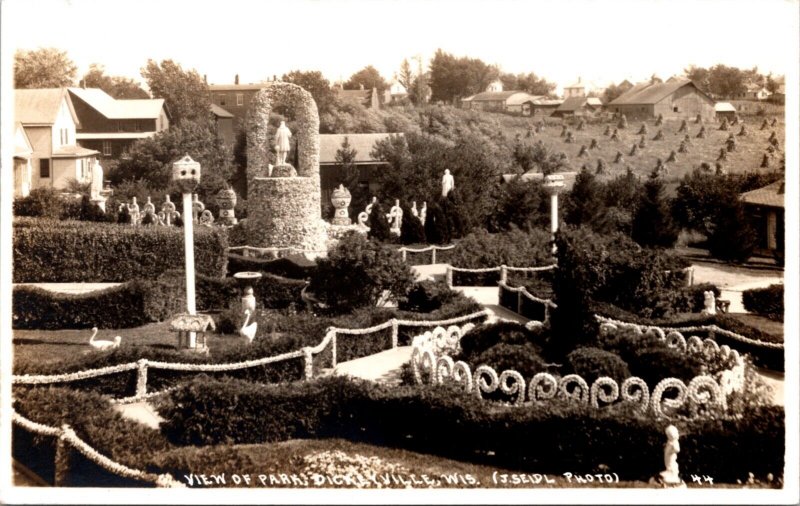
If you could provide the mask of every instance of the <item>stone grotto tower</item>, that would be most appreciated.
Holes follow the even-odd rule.
[[[309,256],[316,256],[314,252],[325,251],[327,238],[326,224],[321,217],[321,200],[319,166],[319,118],[316,104],[310,93],[298,86],[290,83],[271,82],[253,96],[248,112],[247,129],[247,172],[248,189],[247,210],[248,214],[246,228],[249,245],[254,247],[297,248],[307,251]],[[287,106],[295,112],[297,128],[292,134],[297,143],[298,165],[296,169],[287,163],[273,168],[270,175],[268,154],[273,147],[274,141],[268,133],[268,123],[270,112],[275,105]]]

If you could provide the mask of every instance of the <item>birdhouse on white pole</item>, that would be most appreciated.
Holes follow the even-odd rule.
[[[558,228],[558,195],[563,189],[565,185],[563,175],[555,174],[551,174],[546,176],[545,176],[543,185],[546,190],[551,196],[551,232],[553,241]],[[554,242],[552,250],[554,255],[556,252],[556,247]]]

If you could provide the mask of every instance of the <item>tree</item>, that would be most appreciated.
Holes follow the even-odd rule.
[[[438,49],[430,64],[430,85],[432,92],[432,100],[438,100],[449,102],[477,93],[484,91],[489,84],[500,76],[499,69],[495,66],[491,66],[478,59],[464,57],[457,58],[450,54]]]
[[[507,91],[514,90],[518,90],[518,82],[517,75],[510,73],[501,73],[499,78],[503,85],[503,89]]]
[[[181,66],[170,59],[158,63],[153,60],[148,60],[147,65],[141,69],[141,74],[145,79],[154,98],[163,98],[172,117],[172,124],[178,126],[187,121],[211,122],[211,104],[207,86],[196,70],[185,71]]]
[[[202,171],[201,184],[198,193],[209,202],[212,197],[227,184],[233,173],[233,158],[231,149],[224,145],[208,124],[185,121],[181,124],[157,133],[152,137],[136,141],[128,150],[128,156],[122,158],[115,170],[109,172],[109,178],[115,185],[127,180],[140,180],[146,182],[150,187],[163,190],[169,188],[172,180],[172,163],[188,153],[193,159],[201,164]]]
[[[644,185],[644,190],[641,195],[633,219],[631,236],[640,246],[668,248],[674,246],[678,236],[678,230],[675,226],[671,216],[669,203],[665,195],[664,183],[657,173],[653,173],[649,179]]]
[[[537,76],[533,71],[526,74],[517,74],[517,85],[519,90],[524,91],[532,95],[536,95],[553,96],[553,93],[556,87],[556,84],[548,81],[545,78]]]
[[[376,201],[372,206],[368,219],[369,235],[370,239],[372,239],[383,242],[391,239],[390,227],[386,215],[386,213],[379,201]]]
[[[281,76],[282,81],[298,85],[310,93],[316,102],[320,114],[331,109],[335,101],[335,96],[328,80],[318,71],[303,71],[295,70]]]
[[[705,68],[691,65],[684,70],[684,74],[702,91],[707,93],[710,91],[709,78],[709,71]]]
[[[574,225],[592,225],[602,211],[601,190],[594,174],[593,175],[585,165],[577,176],[574,184],[571,190],[566,196],[564,208],[564,218],[567,223]]]
[[[77,68],[75,64],[67,55],[66,51],[61,51],[55,48],[39,48],[35,50],[17,50],[14,59],[14,87],[19,88],[59,88],[73,85],[77,74]]]
[[[490,229],[494,232],[508,230],[515,226],[522,230],[527,231],[546,226],[549,222],[549,200],[541,182],[537,180],[528,181],[518,176],[499,187],[496,199],[496,207],[490,216]]]
[[[401,224],[401,242],[404,244],[422,244],[426,243],[425,229],[423,224],[420,219],[412,214],[410,208],[403,203],[401,207],[403,211],[403,218]]]
[[[352,200],[351,207],[355,209],[361,209],[365,207],[369,196],[367,188],[362,188],[359,184],[360,171],[355,163],[358,152],[350,144],[346,135],[335,155],[335,160],[337,168],[336,179],[336,185],[342,184],[350,191]]]
[[[621,86],[611,83],[603,92],[601,97],[604,104],[607,104],[614,100],[620,96],[627,91],[626,87]]]
[[[421,71],[421,68],[415,73],[407,59],[403,59],[397,79],[400,84],[405,87],[410,101],[415,104],[425,104],[430,93],[430,88],[427,83],[431,80],[429,74]]]
[[[717,202],[718,207],[711,226],[711,232],[708,238],[709,253],[716,258],[727,261],[739,263],[746,262],[752,254],[757,244],[757,237],[743,204],[736,195],[729,195],[727,199]]]
[[[363,89],[370,90],[375,87],[378,93],[383,93],[384,90],[388,88],[388,84],[376,69],[371,65],[368,66],[353,74],[343,86],[344,89],[356,90],[361,88],[363,85]]]
[[[720,64],[710,67],[708,77],[709,87],[709,91],[716,96],[729,97],[735,96],[742,93],[746,90],[744,77],[744,73],[739,69],[735,67],[730,67]]]
[[[146,99],[150,98],[149,94],[145,91],[136,83],[132,79],[120,76],[110,76],[106,75],[104,66],[100,64],[92,63],[89,70],[83,77],[82,81],[85,87],[90,88],[97,88],[101,89],[116,99]]]
[[[554,152],[547,149],[543,142],[539,141],[531,145],[520,142],[515,144],[513,154],[514,162],[525,172],[538,168],[540,172],[546,175],[563,170],[569,167],[569,163],[566,154],[562,152]]]
[[[398,82],[410,93],[414,85],[416,80],[416,76],[415,76],[408,59],[404,59],[400,66],[400,70],[397,77]]]

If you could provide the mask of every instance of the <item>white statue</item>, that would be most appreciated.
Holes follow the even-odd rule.
[[[373,205],[377,202],[377,197],[373,197],[371,202],[366,206],[365,211],[368,216],[369,214],[370,216]]]
[[[701,313],[705,314],[713,315],[716,313],[716,309],[715,296],[713,291],[704,291],[703,296],[704,294],[704,308]]]
[[[135,196],[132,196],[132,204],[126,204],[131,218],[131,224],[135,225],[140,222],[140,209]]]
[[[396,200],[394,206],[390,209],[389,218],[392,222],[390,229],[390,232],[394,234],[399,236],[401,233],[401,229],[403,213],[401,206],[400,208],[399,200]]]
[[[92,200],[97,200],[101,198],[100,192],[103,190],[103,182],[104,172],[102,167],[96,158],[91,170],[91,186],[90,195]]]
[[[280,125],[276,132],[275,137],[276,165],[282,165],[286,164],[287,155],[291,148],[290,139],[292,135],[291,131],[285,126],[285,121],[281,121]]]
[[[419,212],[419,218],[423,225],[424,225],[426,220],[427,206],[426,201],[424,201],[421,209]]]
[[[448,193],[454,189],[454,178],[450,173],[449,169],[446,169],[442,179],[442,198],[447,197]]]
[[[419,218],[419,210],[418,212],[416,201],[412,201],[412,205],[411,212],[413,216]]]
[[[677,460],[677,455],[680,451],[679,440],[679,433],[677,427],[670,425],[665,429],[665,433],[668,439],[664,447],[664,460],[665,470],[660,473],[661,479],[663,483],[671,485],[678,485],[682,483],[679,474],[679,468]]]

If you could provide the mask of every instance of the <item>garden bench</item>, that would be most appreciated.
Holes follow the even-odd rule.
[[[718,312],[723,313],[728,313],[730,305],[730,300],[721,299],[717,299],[716,302],[716,308]]]

